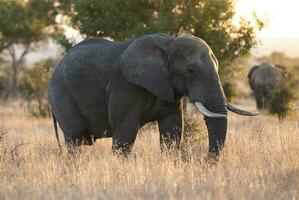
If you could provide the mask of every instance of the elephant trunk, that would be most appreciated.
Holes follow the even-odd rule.
[[[208,130],[209,146],[209,157],[217,158],[218,157],[220,152],[224,145],[227,131],[227,117],[216,118],[208,117],[205,116],[205,122]],[[221,106],[220,106],[212,108],[211,111],[216,113],[220,113],[226,116],[227,114],[227,109],[225,105]]]
[[[217,159],[220,153],[220,152],[224,145],[227,132],[227,110],[231,111],[240,115],[250,116],[254,116],[260,114],[256,112],[251,112],[240,109],[226,101],[226,98],[224,94],[223,89],[219,80],[220,79],[214,79],[218,81],[212,82],[209,86],[205,87],[206,92],[200,88],[195,86],[201,85],[195,83],[189,87],[189,92],[188,92],[191,102],[194,102],[199,112],[203,114],[205,118],[206,125],[208,130],[209,146],[209,156]]]
[[[225,142],[226,135],[227,131],[227,110],[229,110],[240,115],[250,116],[254,116],[259,114],[260,113],[242,110],[236,107],[228,102],[227,103],[223,105],[224,95],[223,97],[219,97],[220,101],[218,102],[218,106],[211,106],[208,110],[203,104],[199,102],[195,102],[195,104],[199,112],[203,114],[206,124],[208,130],[209,144],[209,157],[217,158]]]
[[[193,101],[197,109],[200,113],[204,115],[204,117],[208,131],[209,145],[209,156],[212,156],[216,158],[219,154],[224,144],[226,136],[227,130],[227,104],[226,100],[221,84],[219,80],[215,78],[215,81],[210,83],[204,90],[199,87],[200,84],[193,84],[193,87],[189,86],[189,97],[192,103]]]

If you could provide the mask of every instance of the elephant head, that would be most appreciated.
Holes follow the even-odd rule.
[[[221,149],[224,144],[227,130],[227,109],[242,115],[255,115],[258,113],[252,113],[238,109],[227,102],[221,85],[218,73],[218,62],[210,47],[202,40],[191,35],[187,35],[179,37],[172,37],[162,34],[156,34],[142,37],[131,44],[123,53],[121,57],[121,66],[122,73],[126,79],[130,82],[140,85],[154,95],[163,100],[169,102],[173,102],[178,100],[183,96],[188,96],[191,102],[195,103],[198,111],[204,115],[208,130],[209,140],[209,153],[212,155],[218,155]]]

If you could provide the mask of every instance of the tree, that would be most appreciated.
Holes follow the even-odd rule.
[[[295,111],[296,111],[296,103],[298,99],[298,93],[297,95],[299,81],[296,76],[294,72],[295,72],[294,69],[289,71],[286,69],[282,71],[282,75],[273,92],[271,96],[269,106],[269,110],[270,114],[277,115],[280,120],[282,120],[289,114]]]
[[[219,61],[220,67],[219,72],[223,83],[229,82],[238,70],[231,64],[237,57],[248,54],[250,50],[257,44],[256,39],[256,32],[261,29],[265,24],[255,16],[255,22],[251,22],[241,19],[239,25],[234,25],[233,18],[235,16],[233,0],[163,0],[159,1],[147,0],[129,0],[125,1],[119,0],[68,0],[67,5],[62,3],[65,15],[69,16],[71,24],[74,28],[79,30],[83,35],[109,37],[115,40],[119,40],[131,38],[155,32],[163,32],[172,35],[178,35],[186,33],[191,33],[203,39],[210,45]]]
[[[40,117],[45,117],[50,115],[47,99],[47,93],[48,81],[52,74],[54,69],[58,62],[58,60],[52,59],[46,59],[48,60],[43,60],[35,64],[36,65],[32,68],[23,69],[23,75],[20,80],[22,82],[19,86],[19,90],[23,98],[27,101],[28,105],[27,107],[30,112],[33,116]]]
[[[115,0],[112,1],[108,0],[89,0],[85,1],[79,0],[60,0],[60,7],[63,11],[63,14],[69,16],[71,25],[81,33],[87,36],[96,36],[109,37],[118,40],[126,39],[149,33],[149,27],[145,26],[150,24],[150,21],[155,10],[156,2],[149,0],[127,0],[129,1]]]
[[[2,98],[6,99],[7,95],[8,83],[7,77],[5,73],[5,70],[3,70],[3,61],[0,57],[0,98]]]
[[[18,75],[21,68],[23,64],[25,57],[32,48],[36,44],[46,38],[51,31],[50,28],[51,25],[55,24],[55,19],[57,12],[55,11],[54,2],[50,0],[32,0],[24,1],[26,0],[12,1],[0,0],[0,53],[6,50],[6,54],[10,57],[12,73],[11,82],[11,95],[16,97],[17,89],[17,85]]]

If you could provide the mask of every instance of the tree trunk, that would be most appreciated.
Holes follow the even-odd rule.
[[[18,73],[18,67],[16,62],[14,61],[13,60],[12,67],[12,82],[11,89],[10,94],[11,92],[11,97],[16,97],[17,95],[17,89]]]
[[[25,47],[22,53],[21,53],[19,58],[17,58],[15,47],[16,46],[11,46],[8,50],[9,53],[11,57],[12,65],[12,79],[10,92],[10,96],[12,97],[16,97],[17,95],[18,77],[19,72],[24,60],[24,58],[28,52],[29,48],[29,46]]]
[[[0,40],[0,53],[11,46],[13,43],[13,41],[5,42],[3,41],[5,40]]]

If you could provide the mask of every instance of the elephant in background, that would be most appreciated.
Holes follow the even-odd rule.
[[[49,80],[48,99],[53,113],[54,125],[58,139],[56,119],[64,134],[65,143],[69,149],[75,148],[82,144],[92,145],[97,138],[112,137],[112,152],[119,152],[124,155],[129,155],[139,129],[148,122],[158,121],[161,147],[172,148],[179,148],[183,130],[183,115],[181,103],[183,96],[188,96],[191,102],[195,104],[199,112],[204,115],[208,130],[209,146],[209,155],[219,155],[225,141],[227,130],[227,109],[242,115],[252,116],[258,114],[240,110],[227,102],[218,75],[218,61],[209,46],[201,39],[191,35],[175,37],[160,33],[147,35],[132,40],[114,42],[101,38],[89,38],[74,46],[64,57]]]
[[[284,71],[284,66],[280,65],[274,65],[270,63],[265,62],[258,65],[252,67],[248,74],[248,77],[250,86],[254,93],[256,99],[256,103],[257,109],[267,109],[269,104],[269,101],[271,97],[273,90],[276,86],[281,76],[283,69]]]

